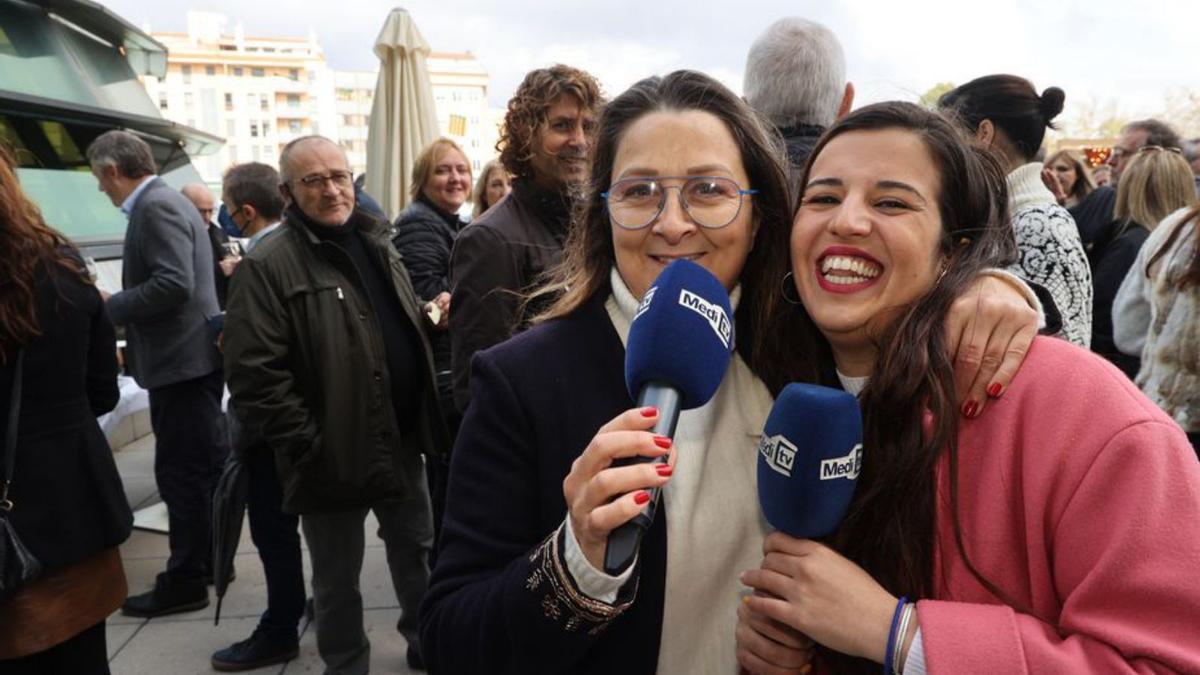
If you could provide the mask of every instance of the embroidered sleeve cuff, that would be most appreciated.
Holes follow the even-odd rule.
[[[593,599],[610,604],[614,603],[622,586],[630,580],[637,562],[636,557],[633,563],[620,576],[611,576],[595,568],[585,557],[574,533],[568,516],[564,521],[564,557],[567,570],[581,592]]]
[[[921,631],[919,627],[909,648],[907,657],[904,666],[903,675],[927,675]]]
[[[1021,293],[1029,304],[1039,315],[1038,327],[1040,331],[1046,327],[1046,312],[1035,291],[1020,277],[1006,270],[998,268],[988,268],[983,270],[981,274],[999,279],[1008,283]]]
[[[568,632],[586,632],[593,635],[601,633],[611,621],[628,609],[636,596],[637,578],[619,587],[612,602],[604,602],[585,594],[567,567],[565,554],[567,527],[565,521],[529,555],[532,570],[525,584],[526,590],[537,595],[545,618],[560,624]],[[636,563],[630,569],[637,570]]]

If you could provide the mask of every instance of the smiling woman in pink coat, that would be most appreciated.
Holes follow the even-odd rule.
[[[864,465],[854,500],[838,532],[824,544],[775,533],[766,538],[762,567],[743,573],[743,582],[756,591],[739,610],[738,653],[740,664],[752,673],[798,672],[816,642],[818,671],[903,673],[1200,673],[1200,468],[1182,431],[1110,364],[1061,340],[1036,338],[1024,368],[983,417],[960,417],[954,408],[952,361],[938,328],[957,290],[985,266],[1001,265],[1016,252],[1012,232],[1007,225],[1005,183],[993,159],[970,147],[946,121],[912,104],[885,103],[863,108],[836,124],[816,147],[807,170],[791,239],[793,273],[802,303],[828,341],[843,388],[858,394],[864,413]]]

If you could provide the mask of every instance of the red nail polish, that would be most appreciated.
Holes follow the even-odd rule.
[[[657,464],[655,469],[659,476],[668,477],[672,475],[673,469],[672,465],[666,464]]]
[[[639,491],[634,497],[635,503],[639,505],[643,505],[650,501],[650,494],[645,491]]]
[[[962,408],[962,412],[963,416],[969,418],[973,417],[976,409],[978,405],[973,401],[967,401]]]
[[[987,392],[988,395],[993,398],[997,398],[1001,393],[1003,388],[1000,383],[994,383],[988,387]]]
[[[645,407],[640,410],[640,414],[644,417],[649,418],[655,417],[658,415],[658,411],[656,407]]]
[[[654,436],[654,442],[657,446],[661,448],[668,449],[672,447],[672,442],[669,438],[661,436]]]

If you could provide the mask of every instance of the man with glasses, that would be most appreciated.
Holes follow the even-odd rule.
[[[409,642],[409,665],[420,666],[416,613],[428,582],[427,560],[432,542],[431,512],[421,453],[444,456],[449,446],[436,398],[432,358],[421,308],[400,258],[388,239],[388,224],[356,207],[352,176],[343,150],[325,137],[307,136],[288,143],[280,158],[280,190],[287,204],[280,228],[247,253],[232,280],[224,337],[226,370],[236,416],[273,451],[281,485],[284,511],[299,514],[311,560],[318,648],[329,673],[367,673],[370,648],[364,629],[359,580],[364,551],[364,520],[369,509],[375,513],[402,615],[397,627]]]
[[[513,177],[513,192],[459,234],[452,253],[450,323],[454,400],[460,411],[465,411],[469,400],[470,361],[474,353],[508,339],[539,307],[530,307],[519,317],[523,294],[534,288],[544,272],[560,262],[570,223],[571,193],[588,179],[592,139],[601,98],[598,83],[589,73],[564,65],[529,72],[509,103],[500,140],[502,164]]]
[[[1159,146],[1165,148],[1181,148],[1182,144],[1179,136],[1169,125],[1159,120],[1151,118],[1131,122],[1123,127],[1118,141],[1107,161],[1112,168],[1112,182],[1114,186],[1118,183],[1123,172],[1138,150],[1146,146]]]

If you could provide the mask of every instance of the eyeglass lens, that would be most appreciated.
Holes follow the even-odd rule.
[[[698,225],[710,228],[718,228],[729,224],[737,215],[740,209],[742,194],[737,183],[729,179],[718,177],[692,177],[679,186],[664,185],[657,179],[649,178],[627,179],[613,184],[608,194],[608,204],[611,217],[619,226],[632,229],[644,227],[655,221],[665,207],[668,190],[673,187],[679,189],[683,208]]]

